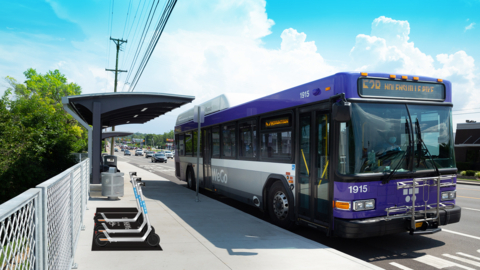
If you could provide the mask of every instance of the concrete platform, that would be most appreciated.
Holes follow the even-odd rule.
[[[75,258],[79,269],[125,269],[129,270],[136,269],[249,269],[382,269],[378,267],[292,233],[200,194],[200,202],[195,202],[195,192],[194,192],[147,171],[124,162],[118,162],[118,166],[125,174],[125,196],[117,201],[111,201],[101,198],[91,198],[88,203],[89,210],[86,211],[85,230],[81,232]],[[164,251],[91,251],[94,213],[97,207],[136,207],[128,173],[135,170],[146,184],[143,190],[150,220],[161,240],[160,245]]]

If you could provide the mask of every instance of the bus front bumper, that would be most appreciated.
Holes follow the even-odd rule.
[[[391,219],[387,220],[386,217],[376,217],[378,218],[373,218],[357,220],[348,220],[336,218],[334,220],[334,235],[343,238],[362,238],[380,236],[408,231],[408,228],[410,223],[410,219],[404,218]],[[456,205],[451,208],[440,209],[440,225],[445,225],[459,222],[461,215],[461,208]],[[428,212],[432,214],[432,211]]]

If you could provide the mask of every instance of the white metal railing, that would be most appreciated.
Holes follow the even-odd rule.
[[[84,214],[88,199],[89,173],[89,160],[87,159],[52,178],[28,190],[14,198],[0,205],[0,269],[65,269],[76,268],[74,258],[80,232],[83,228]]]

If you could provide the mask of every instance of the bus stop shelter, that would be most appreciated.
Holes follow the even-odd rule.
[[[89,146],[89,153],[91,173],[91,184],[100,184],[101,149],[102,133],[102,129],[115,126],[130,124],[142,124],[193,101],[196,97],[190,96],[148,92],[118,92],[116,93],[100,93],[63,97],[62,101],[64,109],[88,130]]]
[[[105,139],[113,137],[121,137],[128,136],[133,134],[133,132],[115,131],[106,131],[102,132],[102,140]]]

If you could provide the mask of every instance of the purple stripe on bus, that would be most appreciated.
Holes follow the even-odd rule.
[[[209,126],[217,124],[275,111],[325,100],[336,94],[345,93],[345,98],[360,98],[357,84],[360,73],[341,72],[334,75],[317,80],[298,86],[255,100],[215,113],[205,117],[205,122],[201,126]],[[452,102],[451,83],[446,80],[442,80],[445,85],[446,93],[445,102]],[[181,125],[181,131],[176,127],[176,133],[197,128],[197,124],[191,121]],[[390,74],[380,73],[369,73],[368,77],[387,78],[388,80]],[[430,82],[437,82],[437,78],[423,77],[419,77],[419,81]],[[315,95],[317,89],[320,89],[320,93]],[[330,91],[325,89],[330,86]],[[412,78],[412,74],[407,77]],[[307,96],[306,91],[309,91]]]

